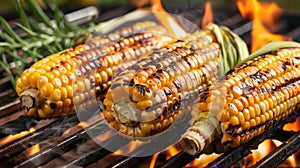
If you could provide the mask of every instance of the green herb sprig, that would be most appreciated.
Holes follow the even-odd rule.
[[[44,1],[46,9],[45,10],[49,11],[53,18],[53,22],[35,0],[23,0],[27,10],[31,12],[32,17],[28,17],[24,8],[19,0],[10,0],[13,8],[16,12],[20,20],[20,23],[15,23],[16,27],[23,31],[22,35],[16,32],[6,20],[0,15],[0,23],[2,26],[4,31],[0,31],[0,65],[6,72],[13,87],[15,87],[16,79],[20,77],[25,67],[29,65],[28,58],[31,58],[35,62],[47,55],[58,52],[64,49],[69,48],[85,41],[90,33],[94,30],[94,24],[92,19],[84,26],[78,26],[66,20],[65,16],[59,9],[55,0],[46,0]],[[15,66],[16,72],[12,70],[10,62],[11,60]]]

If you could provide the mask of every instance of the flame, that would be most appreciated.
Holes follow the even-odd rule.
[[[138,141],[132,141],[128,143],[128,144],[114,152],[112,155],[123,155],[125,153],[130,153],[137,149],[139,147],[145,143],[140,141],[136,140]]]
[[[216,154],[215,153],[208,155],[204,154],[200,155],[200,157],[195,159],[187,165],[185,166],[188,167],[205,167],[211,162],[218,158],[221,154]]]
[[[157,158],[159,154],[160,153],[156,153],[155,156],[154,154],[150,163],[149,168],[154,168],[156,163]]]
[[[260,2],[257,0],[237,0],[237,5],[243,17],[251,19],[253,22],[253,28],[251,33],[252,37],[252,52],[256,50],[269,42],[274,41],[276,41],[291,40],[291,39],[279,34],[272,34],[270,28],[273,28],[278,17],[282,12],[282,9],[277,6],[276,3],[264,2]]]
[[[174,146],[169,146],[171,147],[168,147],[164,153],[166,153],[166,158],[167,160],[174,156],[178,153],[180,152],[180,150]]]
[[[166,29],[170,34],[178,37],[182,37],[186,36],[187,33],[186,32],[179,24],[174,17],[173,17],[166,12],[162,5],[160,0],[152,0],[152,9],[153,13],[155,16]]]
[[[40,144],[36,144],[34,145],[27,150],[29,150],[28,155],[29,156],[33,155],[34,154],[39,152],[40,150]]]
[[[77,126],[85,128],[89,126],[90,124],[87,122],[79,122],[77,125]]]
[[[157,157],[161,154],[164,154],[166,157],[165,156],[166,160],[167,160],[179,153],[180,151],[177,147],[173,146],[168,147],[165,151],[158,153],[157,153],[154,155],[153,156],[149,166],[150,168],[154,168],[157,161]]]
[[[98,141],[103,142],[107,140],[113,136],[111,135],[114,135],[112,132],[108,131],[109,132],[104,132],[106,133],[100,135],[96,137],[95,137]]]
[[[0,142],[0,146],[2,146],[15,140],[25,136],[35,131],[35,129],[33,128],[31,128],[27,131],[23,131],[17,134],[11,135],[13,134],[6,136],[8,137],[3,138]]]
[[[288,123],[284,125],[283,130],[288,131],[293,131],[297,132],[300,131],[300,118],[297,118],[295,122],[291,123]],[[289,162],[292,167],[297,167],[297,161],[296,156],[299,156],[300,154],[300,150],[297,150],[299,151],[289,157],[287,160]],[[273,141],[276,146],[282,145],[280,141],[273,140],[275,141]]]
[[[295,155],[294,154],[289,157],[288,158],[286,161],[288,161],[290,163],[291,167],[296,167],[297,165]],[[277,147],[281,145],[283,143],[277,140],[272,140],[272,141],[276,146]]]
[[[145,4],[146,6],[148,2],[149,4],[149,0],[131,0],[131,3],[138,8],[141,8],[145,6]]]
[[[264,157],[268,155],[273,149],[273,145],[272,140],[268,139],[264,141],[258,146],[259,147],[255,150],[251,150],[251,151],[253,153],[248,156],[252,157],[252,162],[247,165],[248,166],[253,166],[256,162],[260,160]]]
[[[294,132],[300,131],[300,118],[297,118],[295,122],[291,123],[288,123],[284,125],[283,130],[290,131],[296,131]]]
[[[210,0],[207,0],[205,4],[205,10],[204,15],[202,21],[202,28],[206,27],[209,23],[213,22],[213,12],[212,5]]]

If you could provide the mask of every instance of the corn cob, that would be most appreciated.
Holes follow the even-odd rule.
[[[106,109],[102,113],[112,128],[126,136],[133,137],[144,137],[158,134],[172,125],[184,112],[183,108],[188,109],[192,97],[197,95],[202,89],[210,85],[211,81],[216,79],[218,76],[220,60],[219,61],[220,51],[219,45],[211,31],[207,30],[202,30],[188,36],[181,40],[163,49],[156,50],[153,54],[140,60],[133,66],[120,74],[115,78],[111,87],[108,91],[104,103]]]
[[[185,151],[193,155],[199,154],[201,152],[207,153],[216,152],[224,152],[230,148],[235,147],[250,140],[254,137],[262,133],[280,121],[284,119],[295,110],[296,106],[300,100],[300,60],[300,48],[285,48],[272,53],[261,55],[238,66],[226,74],[224,79],[219,82],[200,94],[193,109],[193,118],[191,122],[192,125],[182,137],[180,144]]]
[[[81,109],[91,105],[91,100],[95,94],[99,95],[105,92],[110,85],[113,75],[119,73],[124,66],[122,63],[125,62],[128,64],[133,63],[137,58],[145,56],[152,52],[153,48],[159,48],[173,41],[173,38],[162,34],[165,30],[159,26],[155,26],[150,22],[146,22],[145,25],[140,24],[141,27],[136,26],[132,28],[126,28],[118,33],[113,33],[103,38],[96,38],[86,44],[80,45],[49,56],[35,63],[28,69],[24,71],[21,77],[17,80],[16,89],[25,110],[25,114],[30,115],[36,115],[42,118],[56,117],[75,112],[75,105],[81,104],[76,108]],[[147,31],[138,33],[113,41],[118,36],[125,36],[136,31]],[[154,29],[158,33],[153,32]]]

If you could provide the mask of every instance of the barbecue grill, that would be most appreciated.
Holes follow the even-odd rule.
[[[88,109],[83,111],[89,115],[83,115],[94,121],[93,124],[87,124],[79,120],[76,114],[72,114],[64,117],[44,120],[23,115],[20,101],[10,84],[9,79],[2,68],[0,70],[0,129],[0,167],[54,167],[58,166],[63,167],[135,167],[149,167],[150,165],[156,167],[183,167],[187,165],[193,166],[192,162],[200,156],[191,156],[177,149],[173,146],[177,151],[175,155],[169,157],[168,152],[162,152],[153,156],[138,157],[140,153],[152,146],[146,144],[131,152],[131,156],[124,156],[119,152],[121,148],[129,148],[130,142],[129,140],[120,136],[116,142],[107,138],[106,134],[109,129],[103,118],[99,118],[96,114],[94,109]],[[290,166],[282,163],[293,154],[298,153],[296,156],[297,166],[300,166],[300,131],[287,131],[283,130],[283,126],[287,123],[293,122],[300,117],[300,108],[287,119],[283,121],[277,126],[265,132],[247,143],[218,156],[215,160],[210,162],[207,167],[239,167],[246,166],[249,159],[249,155],[253,149],[256,149],[265,139],[275,139],[283,143],[262,159],[257,162],[253,167],[265,167]],[[215,9],[214,18],[216,23],[227,26],[244,39],[251,48],[251,38],[252,22],[243,18],[235,7],[229,10],[221,9]],[[294,14],[284,14],[273,28],[274,33],[280,33],[299,41],[300,37],[300,26],[298,22],[300,15]],[[202,7],[194,7],[188,6],[181,10],[165,4],[167,10],[178,15],[190,20],[199,26],[204,12]],[[96,22],[100,22],[120,16],[126,13],[131,13],[132,8],[119,8],[117,7],[101,14],[97,17]],[[111,151],[93,141],[95,138],[101,140],[106,144],[114,147],[115,151]],[[86,18],[91,16],[83,16],[76,19],[81,25]],[[11,134],[17,134],[21,135],[13,141]],[[183,124],[188,121],[181,121],[178,126],[179,128]],[[11,141],[1,146],[4,141]],[[95,10],[95,8],[87,8],[86,10]],[[157,144],[156,148],[164,148]],[[161,139],[152,140],[159,142]],[[169,136],[167,134],[159,138]],[[91,15],[96,14],[92,12]]]

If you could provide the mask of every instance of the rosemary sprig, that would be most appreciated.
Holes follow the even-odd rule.
[[[92,21],[84,26],[80,27],[68,21],[63,13],[59,9],[56,2],[45,0],[46,10],[51,12],[54,19],[53,21],[46,15],[43,9],[39,6],[35,0],[26,0],[24,1],[27,8],[33,16],[29,18],[26,14],[25,8],[23,8],[20,0],[10,0],[13,8],[20,19],[21,23],[15,23],[16,27],[24,32],[22,35],[18,34],[3,17],[0,16],[0,23],[5,31],[0,31],[0,65],[6,73],[10,80],[13,87],[15,87],[16,79],[20,76],[24,69],[31,64],[26,61],[30,56],[33,61],[37,61],[45,56],[79,44],[84,42],[89,33],[94,30],[94,25]],[[13,61],[15,66],[11,67],[10,61]],[[15,67],[16,71],[11,70]]]

